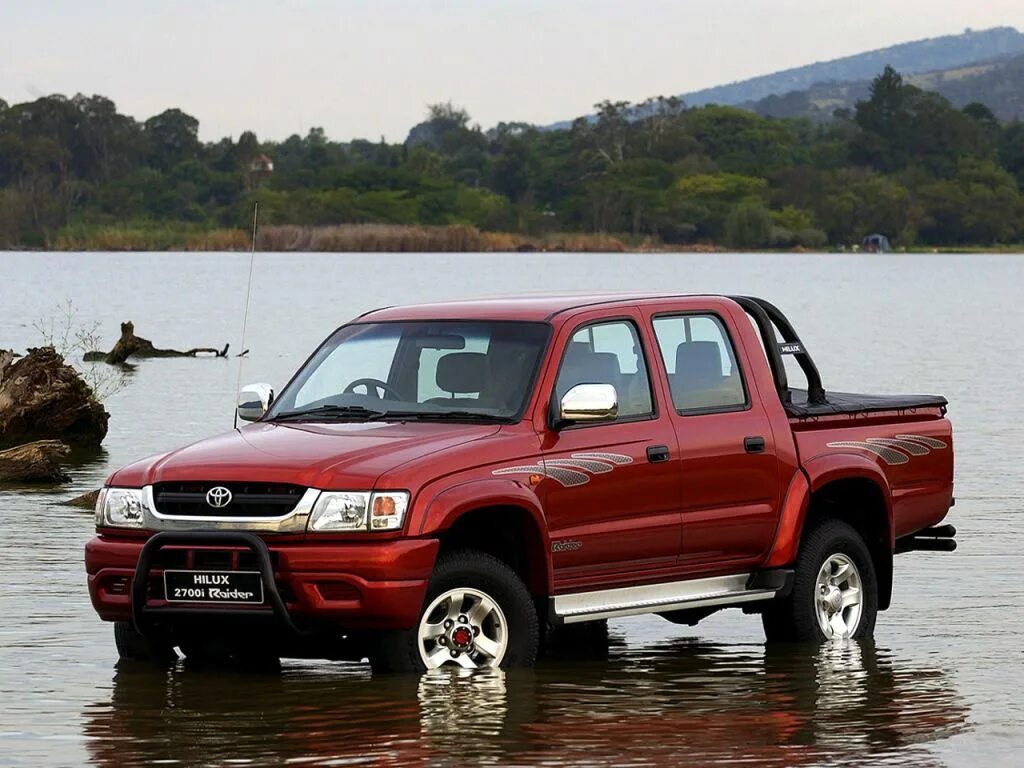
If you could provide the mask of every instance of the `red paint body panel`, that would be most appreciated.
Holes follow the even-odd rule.
[[[548,407],[541,407],[535,415],[534,424],[542,438],[542,456],[545,463],[571,462],[576,456],[603,453],[618,457],[608,471],[592,473],[584,484],[570,487],[549,479],[543,483],[546,515],[551,540],[566,544],[551,554],[556,594],[629,583],[663,571],[675,569],[681,546],[680,514],[682,493],[678,464],[678,443],[666,408],[658,407],[653,416],[618,422],[581,425],[557,431],[548,427]],[[553,391],[564,347],[579,328],[612,319],[633,323],[649,365],[656,359],[654,349],[644,327],[644,319],[638,308],[620,306],[611,311],[586,309],[566,318],[555,338],[553,360],[541,382],[540,391],[549,394]],[[671,460],[660,463],[649,463],[646,452],[649,446],[667,446]]]
[[[529,587],[538,596],[737,573],[793,564],[812,495],[837,479],[862,478],[877,484],[885,501],[892,540],[940,522],[950,508],[953,475],[951,426],[939,410],[791,419],[784,408],[757,333],[741,306],[721,296],[606,295],[483,300],[376,310],[357,322],[462,319],[519,320],[551,323],[552,333],[522,421],[507,425],[428,423],[252,424],[113,472],[107,484],[135,488],[162,482],[260,480],[328,490],[407,490],[411,499],[403,530],[382,534],[264,536],[276,560],[277,580],[287,587],[289,610],[343,627],[390,628],[411,626],[416,622],[441,539],[466,513],[513,515],[527,541]],[[612,318],[632,322],[648,364],[654,407],[653,417],[555,430],[549,425],[552,394],[565,346],[580,325]],[[716,314],[730,337],[748,396],[748,407],[727,412],[680,416],[671,402],[669,381],[652,326],[656,315],[689,313]],[[131,609],[116,580],[131,577],[147,533],[105,529],[85,548],[90,594],[102,619],[125,620]],[[560,483],[548,470],[592,452],[619,457],[578,485]],[[888,463],[870,440],[899,440],[901,435],[924,436],[944,446],[920,451],[903,463]],[[649,446],[667,446],[668,460],[651,463],[646,456]],[[743,444],[746,437],[763,437],[764,451],[749,454]],[[329,582],[339,585],[328,600],[320,589]]]
[[[794,431],[804,467],[810,477],[812,492],[831,480],[857,476],[869,477],[883,490],[889,510],[894,539],[940,523],[950,508],[953,486],[953,446],[951,425],[937,409],[931,413],[917,413],[912,420],[899,414],[876,414],[870,419],[850,419],[845,423],[833,420],[817,424],[809,423],[795,425]],[[837,443],[853,443],[871,440],[898,440],[901,435],[923,436],[942,443],[944,447],[933,447],[918,455],[910,455],[904,463],[888,463],[885,458],[858,447],[829,445]]]

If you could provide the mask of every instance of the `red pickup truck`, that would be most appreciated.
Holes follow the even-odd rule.
[[[811,357],[784,314],[765,300],[742,296],[592,295],[511,298],[379,309],[331,333],[276,398],[268,384],[242,390],[237,415],[253,424],[120,469],[109,477],[96,506],[97,534],[84,551],[91,599],[100,617],[111,622],[121,657],[157,659],[253,654],[368,659],[376,671],[529,665],[546,642],[584,636],[590,622],[649,612],[688,625],[729,606],[760,614],[768,640],[816,641],[872,635],[877,613],[891,602],[894,553],[954,550],[954,527],[940,524],[953,504],[952,436],[944,397],[826,393]],[[794,360],[807,384],[790,387],[785,356]]]

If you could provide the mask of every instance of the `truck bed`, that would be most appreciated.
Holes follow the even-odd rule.
[[[825,403],[809,403],[806,389],[791,389],[789,402],[784,403],[788,416],[795,418],[807,418],[834,415],[850,415],[888,411],[902,411],[926,408],[936,408],[944,410],[948,403],[945,397],[936,395],[886,395],[847,393],[828,391],[825,396]]]

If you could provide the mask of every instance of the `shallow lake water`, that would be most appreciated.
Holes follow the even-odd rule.
[[[1024,763],[1024,555],[1024,493],[1020,463],[1024,369],[1024,256],[854,255],[257,254],[242,380],[282,384],[322,338],[348,319],[373,307],[458,297],[558,290],[637,290],[745,293],[766,296],[789,314],[831,388],[858,391],[944,393],[955,432],[957,504],[948,519],[960,530],[955,554],[913,553],[897,558],[893,608],[879,617],[874,643],[838,643],[820,649],[766,647],[757,618],[726,610],[691,629],[648,616],[612,621],[610,643],[580,658],[551,659],[528,671],[411,677],[373,677],[364,665],[289,660],[273,673],[117,666],[110,626],[94,617],[85,586],[81,547],[92,534],[92,515],[63,504],[124,463],[231,427],[238,359],[145,360],[106,405],[112,416],[104,450],[73,465],[71,483],[58,487],[0,487],[0,765],[548,765],[1019,765]],[[82,322],[99,321],[105,347],[113,344],[124,319],[160,347],[238,346],[249,263],[248,254],[90,254],[0,253],[0,346],[21,349],[42,342],[34,324],[71,298]]]

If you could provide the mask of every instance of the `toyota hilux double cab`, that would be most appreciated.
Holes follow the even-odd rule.
[[[419,671],[450,665],[467,668],[530,665],[544,643],[614,617],[649,614],[690,625],[725,607],[759,615],[769,642],[868,637],[893,596],[893,555],[914,550],[954,550],[954,527],[941,524],[953,503],[952,435],[944,397],[826,393],[811,356],[782,312],[764,300],[744,296],[578,295],[494,299],[380,309],[363,315],[332,333],[277,395],[264,383],[241,391],[237,413],[246,426],[119,469],[108,478],[96,506],[97,535],[85,548],[90,599],[101,618],[114,623],[115,642],[122,658],[202,658],[218,648],[231,655],[262,654],[369,660],[378,671]],[[790,387],[785,355],[793,359],[806,386]]]

